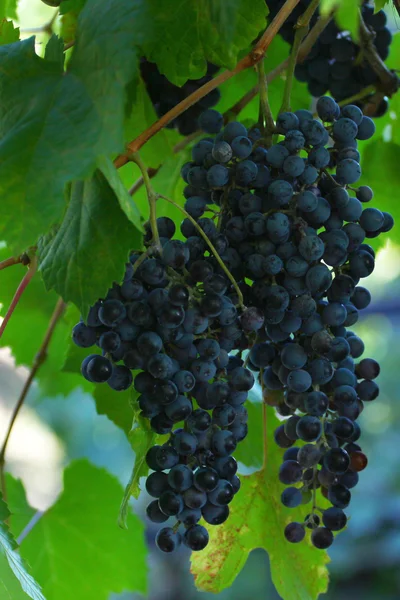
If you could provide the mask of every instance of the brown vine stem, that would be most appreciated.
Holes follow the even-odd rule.
[[[206,83],[179,103],[143,132],[127,146],[127,154],[118,156],[114,163],[117,169],[129,162],[129,153],[135,153],[157,133],[186,110],[217,87],[237,74],[244,70],[257,64],[263,57],[267,49],[283,24],[287,17],[301,0],[287,0],[265,31],[252,50],[242,59],[237,64],[233,70],[226,70],[210,81]]]
[[[295,68],[298,61],[301,45],[305,37],[309,30],[310,21],[316,10],[319,4],[320,0],[312,0],[311,2],[305,11],[299,18],[295,26],[295,33],[294,40],[289,58],[282,105],[280,113],[291,110],[291,94]]]
[[[12,413],[9,425],[0,452],[0,470],[3,495],[6,499],[5,475],[4,474],[5,456],[7,447],[13,427],[38,370],[45,361],[47,357],[48,347],[57,324],[65,309],[66,305],[61,297],[57,302],[42,343],[35,357],[28,377],[24,385],[15,407]]]
[[[380,57],[374,44],[375,33],[369,30],[363,19],[360,10],[360,35],[363,46],[364,55],[370,65],[380,80],[382,90],[389,96],[393,95],[399,88],[399,79],[395,73],[389,70],[383,61]]]
[[[199,233],[203,238],[209,247],[215,258],[222,269],[228,278],[231,282],[238,296],[239,302],[239,306],[243,309],[245,309],[243,296],[241,291],[235,279],[223,261],[218,252],[208,237],[198,224],[196,220],[182,207],[171,199],[161,194],[157,194],[158,197],[166,201],[172,205],[180,211],[194,225]]]
[[[0,338],[1,338],[12,315],[26,288],[35,274],[37,269],[37,258],[34,256],[31,260],[28,270],[24,276],[19,286],[18,287],[0,327]]]
[[[18,256],[20,257],[11,257],[0,262],[0,270],[2,270],[6,268],[17,264],[21,264],[22,262],[22,256]]]

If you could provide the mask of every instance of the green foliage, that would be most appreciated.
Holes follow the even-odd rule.
[[[146,593],[146,552],[141,521],[130,513],[131,497],[139,498],[141,481],[149,472],[145,459],[148,448],[167,439],[154,433],[140,415],[136,392],[115,392],[106,385],[92,385],[79,374],[82,360],[90,352],[100,352],[99,348],[81,349],[71,343],[71,329],[92,303],[105,294],[114,281],[121,281],[129,250],[142,248],[143,220],[148,218],[148,202],[144,185],[131,197],[127,191],[141,174],[131,162],[117,172],[113,162],[128,141],[135,139],[158,118],[139,73],[138,57],[156,62],[161,72],[178,85],[205,74],[207,60],[226,69],[234,67],[266,25],[266,0],[191,0],[175,4],[169,0],[66,0],[61,3],[61,37],[51,36],[41,58],[35,54],[35,38],[18,42],[19,31],[7,18],[16,18],[16,0],[0,0],[0,130],[0,190],[3,208],[0,238],[8,244],[0,249],[0,261],[38,243],[39,270],[25,292],[0,342],[1,346],[9,346],[17,364],[31,365],[43,338],[59,295],[72,303],[54,331],[47,358],[38,373],[38,396],[65,394],[78,387],[92,394],[98,411],[124,431],[135,454],[135,462],[125,492],[111,475],[84,462],[73,463],[65,472],[65,491],[22,542],[21,554],[32,566],[32,574],[42,584],[47,600],[108,600],[110,594],[126,590]],[[238,447],[235,456],[246,469],[256,471],[242,479],[242,489],[233,501],[230,520],[211,531],[211,542],[205,551],[193,555],[192,566],[198,588],[217,593],[232,584],[253,548],[264,548],[270,555],[272,575],[278,592],[284,600],[312,600],[327,589],[326,555],[307,544],[288,545],[281,532],[293,513],[279,503],[283,487],[276,478],[283,451],[274,445],[272,433],[278,422],[268,407],[267,463],[263,469],[263,434],[262,405],[252,393],[247,404],[250,434]],[[359,145],[363,156],[363,183],[373,187],[377,206],[399,217],[396,176],[400,159],[400,94],[391,99],[390,111],[377,122],[377,136]],[[16,550],[15,539],[24,529],[35,511],[26,502],[22,484],[7,476],[11,528],[0,524],[0,600],[44,599]],[[191,146],[174,130],[164,129],[149,140],[140,152],[146,167],[159,168],[152,180],[153,188],[182,206],[184,182],[180,176],[181,166],[191,159]],[[216,108],[225,113],[258,83],[255,69],[246,69],[220,86],[222,97]],[[325,14],[337,7],[336,20],[357,39],[359,2],[351,0],[321,0],[321,11]],[[21,264],[1,272],[0,313],[5,313],[26,270]],[[272,72],[289,55],[289,45],[276,36],[265,57],[265,72]],[[268,86],[269,104],[275,117],[281,107],[285,74],[275,78]],[[293,81],[291,110],[311,107],[306,85]],[[174,219],[178,238],[182,212],[159,198],[156,213]],[[252,124],[257,122],[259,100],[256,95],[237,118]],[[387,65],[398,69],[400,35],[396,35]],[[0,499],[0,522],[10,517],[6,504]],[[296,511],[296,520],[310,511],[310,505]],[[74,41],[74,47],[65,54],[64,43]],[[376,10],[386,4],[385,0],[376,0]],[[388,236],[396,241],[396,228]]]
[[[273,439],[273,431],[280,424],[271,408],[267,408],[267,452],[265,468],[249,476],[241,477],[242,484],[240,491],[230,506],[230,518],[220,526],[210,528],[210,543],[201,553],[192,553],[192,569],[196,585],[200,590],[217,593],[230,586],[246,562],[249,552],[256,548],[263,548],[268,552],[271,564],[272,579],[280,596],[286,600],[311,600],[327,590],[328,578],[326,564],[329,560],[327,554],[305,542],[297,545],[289,545],[283,535],[283,529],[291,520],[299,520],[311,511],[309,505],[296,509],[296,517],[293,519],[293,511],[280,504],[280,496],[284,487],[278,480],[277,475],[282,458],[283,450],[277,447]],[[252,405],[257,408],[259,422],[262,421],[262,404]],[[324,500],[318,499],[318,505],[322,504]]]
[[[133,32],[146,57],[157,64],[161,72],[165,74],[169,80],[178,85],[182,85],[188,79],[196,79],[206,74],[206,60],[230,69],[235,66],[240,52],[248,47],[266,25],[267,8],[264,0],[255,0],[250,3],[245,0],[188,0],[171,8],[170,0],[150,0],[146,2],[135,0],[134,5],[136,11]]]
[[[19,40],[19,28],[14,28],[12,21],[8,21],[4,18],[0,23],[0,45],[10,44]]]
[[[137,516],[128,514],[129,532],[123,532],[115,525],[122,490],[118,482],[108,473],[91,465],[85,461],[77,461],[67,468],[64,477],[64,490],[58,500],[43,516],[21,544],[21,555],[30,562],[35,576],[42,585],[48,600],[107,600],[110,594],[130,590],[142,593],[146,592],[146,553],[142,524]]]
[[[10,512],[0,493],[0,589],[3,588],[4,593],[3,597],[17,600],[20,598],[26,598],[26,595],[22,593],[21,589],[33,600],[45,600],[43,595],[39,586],[29,573],[25,562],[17,551],[18,546],[5,521],[10,517]],[[15,578],[11,577],[11,570]],[[18,580],[19,586],[17,584]]]
[[[88,0],[65,0],[60,4],[61,26],[61,35],[65,42],[69,42],[75,40],[76,29],[79,15]]]
[[[359,37],[359,9],[361,5],[361,0],[321,0],[321,14],[325,15],[330,14],[332,10],[336,10],[334,17],[339,27],[344,30],[349,31],[354,41],[358,41]]]
[[[0,347],[9,346],[17,365],[31,365],[35,356],[38,351],[57,301],[57,296],[53,291],[47,293],[39,274],[36,274],[25,291],[0,341]],[[79,374],[64,373],[60,372],[65,359],[67,342],[71,337],[71,328],[79,319],[79,313],[75,312],[72,322],[66,317],[60,320],[51,339],[48,356],[38,373],[38,380],[40,384],[39,394],[68,394],[71,390],[80,385],[85,385],[85,381]],[[0,313],[3,317],[9,306],[17,288],[26,271],[25,267],[18,265],[1,271],[0,301],[1,305]],[[10,256],[11,252],[6,246],[0,249],[0,260],[4,260]],[[27,335],[27,323],[29,328],[29,335]]]
[[[133,413],[129,403],[130,393],[129,391],[117,392],[110,388],[108,385],[96,385],[93,393],[94,401],[95,399],[97,413],[101,415],[106,415],[113,423],[119,427],[128,435],[132,428]]]
[[[125,86],[134,79],[137,68],[136,53],[130,29],[135,11],[115,0],[100,4],[90,0],[80,15],[74,52],[65,75],[58,62],[41,59],[35,54],[33,37],[18,43],[0,47],[0,58],[3,68],[0,74],[0,88],[2,92],[0,122],[3,135],[0,145],[0,192],[4,198],[3,208],[5,217],[1,224],[1,234],[13,250],[19,251],[36,242],[37,237],[61,217],[64,207],[64,186],[71,180],[87,177],[94,169],[98,157],[121,151],[123,147],[123,134]],[[27,113],[26,96],[35,98]]]
[[[377,12],[382,9],[388,4],[389,4],[389,0],[375,0],[374,4],[375,8],[375,12]]]
[[[133,86],[134,96],[129,116],[125,123],[125,138],[127,142],[132,140],[158,119],[142,79],[138,84]],[[157,168],[172,151],[171,143],[166,131],[162,130],[145,145],[141,154],[143,160],[147,167]],[[129,169],[130,175],[133,169]]]
[[[40,241],[38,249],[41,271],[47,289],[53,289],[67,301],[72,301],[78,306],[85,317],[91,305],[99,298],[104,296],[113,282],[123,280],[124,265],[128,258],[129,251],[141,245],[138,229],[133,226],[119,206],[117,195],[103,174],[98,170],[91,178],[72,184],[67,210],[60,228],[53,235],[47,236]]]
[[[148,420],[140,416],[140,410],[137,403],[138,393],[132,390],[130,402],[134,412],[134,419],[132,428],[129,434],[129,441],[135,453],[135,461],[129,481],[126,486],[120,510],[118,521],[119,526],[124,529],[128,528],[127,518],[129,510],[129,504],[131,497],[138,498],[141,490],[139,483],[141,477],[145,477],[149,471],[145,458],[149,449],[163,438],[152,431]]]
[[[0,19],[4,17],[12,18],[13,19],[17,18],[16,7],[17,9],[17,1],[19,0],[0,0]]]
[[[379,209],[390,212],[393,216],[396,222],[399,223],[400,215],[400,208],[397,202],[392,201],[398,196],[398,180],[392,176],[398,168],[400,157],[400,146],[392,142],[385,142],[379,139],[370,143],[365,149],[363,155],[362,167],[365,174],[361,182],[373,188],[376,201],[376,205]],[[396,227],[391,233],[396,237]],[[384,240],[380,240],[380,245],[384,244]]]
[[[235,451],[235,458],[246,466],[255,469],[260,469],[262,466],[263,442],[263,429],[261,415],[261,405],[257,398],[255,398],[256,394],[257,393],[253,392],[250,395],[250,399],[245,405],[248,412],[248,428],[252,435],[249,435],[240,443]]]

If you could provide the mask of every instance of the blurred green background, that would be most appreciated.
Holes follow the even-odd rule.
[[[325,600],[398,600],[400,596],[400,471],[398,457],[400,453],[400,394],[399,390],[400,344],[400,247],[396,243],[397,233],[395,229],[392,237],[378,253],[375,272],[367,281],[373,296],[373,302],[353,329],[365,342],[366,354],[381,362],[382,372],[379,382],[382,390],[379,401],[370,404],[359,418],[363,433],[362,446],[369,458],[369,468],[361,474],[360,483],[353,491],[353,500],[347,514],[351,516],[349,529],[339,535],[329,551],[332,561],[330,565],[331,585]],[[31,505],[43,509],[51,505],[61,488],[62,472],[65,464],[78,457],[86,457],[96,465],[106,467],[125,484],[130,474],[134,456],[124,433],[104,416],[97,415],[92,396],[77,388],[67,396],[50,396],[44,397],[34,385],[18,420],[9,446],[8,463],[11,472],[23,480]],[[189,570],[188,554],[183,549],[174,556],[163,556],[154,551],[154,529],[148,524],[147,536],[151,559],[149,599],[154,600],[191,600],[198,597]],[[274,600],[279,598],[271,582],[267,554],[262,551],[253,551],[233,587],[214,597],[218,600],[232,600],[249,598]],[[6,428],[11,410],[28,372],[24,366],[17,366],[9,349],[0,349],[0,441]],[[21,0],[18,10],[19,22],[23,36],[29,35],[51,19],[56,11],[37,0]],[[142,516],[147,499],[143,494],[135,506]],[[47,37],[44,33],[38,33],[38,53]],[[126,594],[118,599],[132,600],[138,596]],[[397,27],[395,18],[391,13],[393,33]],[[396,172],[397,189],[400,182]]]

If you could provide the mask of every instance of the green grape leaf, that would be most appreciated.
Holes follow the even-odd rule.
[[[7,473],[6,476],[6,485],[8,500],[8,507],[12,515],[10,519],[9,527],[11,532],[15,538],[17,540],[36,512],[27,502],[25,490],[21,480],[14,478],[11,474]]]
[[[95,386],[93,395],[96,405],[96,410],[99,415],[106,415],[113,423],[119,427],[128,435],[132,428],[133,414],[132,409],[129,403],[130,395],[129,390],[118,392],[112,389],[106,384],[100,384]]]
[[[88,0],[62,0],[59,11],[61,16],[61,36],[65,42],[75,41],[78,18],[80,13]]]
[[[286,524],[294,520],[301,521],[310,511],[310,505],[303,505],[294,511],[283,506],[279,500],[284,487],[278,480],[278,471],[282,460],[283,450],[276,446],[273,439],[273,431],[280,424],[271,408],[267,408],[267,454],[264,468],[249,476],[241,477],[241,490],[230,506],[231,512],[228,520],[220,526],[210,528],[210,541],[206,549],[201,552],[192,554],[192,570],[198,590],[217,593],[230,586],[246,562],[249,552],[256,548],[263,548],[268,552],[270,560],[272,579],[279,595],[285,600],[308,600],[315,599],[327,590],[328,578],[326,564],[329,560],[327,554],[311,546],[309,538],[296,545],[287,543],[283,533]],[[258,408],[259,420],[262,421],[262,403],[253,405]],[[323,505],[323,500],[318,498],[318,505]]]
[[[99,169],[107,180],[109,186],[113,191],[119,203],[120,207],[128,218],[130,222],[134,224],[137,229],[141,232],[143,232],[141,217],[135,202],[129,194],[120,177],[117,170],[110,159],[103,157],[101,157],[97,160]]]
[[[375,0],[374,5],[375,9],[375,13],[384,8],[389,2],[389,0]]]
[[[2,493],[0,491],[0,521],[6,521],[10,515],[11,514],[7,505],[5,501],[4,500]]]
[[[396,223],[399,223],[400,217],[400,209],[397,201],[398,187],[397,173],[400,157],[400,145],[390,142],[385,142],[382,138],[369,143],[363,151],[361,164],[363,173],[366,173],[356,185],[363,184],[368,185],[374,190],[374,200],[377,206],[381,210],[386,211],[393,215]],[[368,243],[372,243],[376,248],[384,245],[387,238],[390,238],[399,243],[397,230],[395,226],[391,231],[376,238],[368,241]]]
[[[250,3],[246,0],[189,0],[175,5],[172,11],[169,0],[149,0],[145,2],[135,0],[136,16],[133,29],[135,38],[149,60],[157,63],[159,69],[172,82],[178,85],[184,84],[186,80],[199,78],[205,74],[207,61],[228,68],[234,68],[241,51],[249,47],[259,33],[266,25],[267,8],[264,0],[254,0]]]
[[[249,435],[240,443],[235,451],[235,459],[247,467],[254,469],[260,469],[262,465],[263,439],[263,434],[262,419],[260,419],[260,405],[259,401],[251,401],[251,394],[250,398],[245,405],[248,412],[248,423]]]
[[[92,178],[72,184],[69,203],[62,224],[53,237],[46,236],[39,241],[38,252],[41,272],[47,289],[53,289],[67,301],[72,301],[81,311],[85,319],[91,305],[104,296],[113,282],[122,280],[126,261],[130,250],[141,245],[139,231],[132,224],[121,209],[116,195],[101,171],[96,171]]]
[[[123,529],[128,529],[127,517],[129,510],[129,504],[131,497],[138,498],[141,490],[139,484],[141,477],[145,477],[150,472],[145,459],[148,450],[163,438],[157,434],[151,429],[149,420],[140,416],[140,409],[137,403],[139,394],[132,388],[130,401],[134,414],[133,425],[129,435],[129,440],[132,448],[135,453],[135,460],[131,475],[125,489],[120,509],[118,521],[119,526]]]
[[[144,527],[139,518],[132,514],[128,514],[129,532],[123,532],[117,527],[116,520],[122,489],[117,480],[103,469],[99,469],[85,461],[78,461],[71,464],[66,470],[64,476],[64,491],[53,506],[45,513],[21,544],[21,555],[29,561],[35,576],[42,583],[44,592],[50,600],[107,600],[111,593],[118,593],[127,590],[146,593],[146,550],[144,538]]]
[[[20,555],[17,551],[18,546],[8,527],[4,522],[0,522],[0,559],[1,559],[3,554],[8,562],[9,567],[18,581],[23,591],[33,600],[45,600],[40,587],[33,577],[29,574],[27,565]],[[7,594],[9,591],[8,585],[5,580],[2,583],[3,569],[1,569],[0,579],[0,583],[4,588]]]
[[[126,120],[125,125],[125,138],[128,142],[136,138],[142,132],[157,120],[158,118],[143,81],[140,79],[139,83],[134,88],[134,95],[132,105],[129,111],[129,116]],[[146,166],[156,168],[172,153],[172,148],[165,130],[161,130],[146,143],[140,153],[143,160]]]
[[[354,41],[357,42],[359,38],[359,11],[361,4],[361,0],[321,0],[320,10],[322,15],[328,15],[333,10],[335,10],[334,17],[339,27],[344,30],[349,31]]]
[[[0,21],[0,45],[4,45],[13,43],[19,41],[19,28],[14,26],[12,22],[5,19]]]
[[[94,0],[89,0],[79,16],[74,49],[65,74],[59,63],[39,58],[35,53],[34,38],[0,47],[0,87],[2,98],[0,117],[2,136],[0,143],[0,192],[3,199],[3,218],[1,222],[1,234],[13,250],[18,252],[37,241],[37,237],[60,218],[65,207],[64,190],[66,184],[73,180],[85,178],[93,172],[98,158],[122,151],[124,146],[125,92],[126,85],[135,81],[137,74],[137,57],[132,32],[135,10],[128,0],[122,2],[115,0],[100,4]]]
[[[65,59],[64,50],[64,44],[63,39],[53,34],[50,38],[47,44],[45,49],[45,53],[44,57],[46,61],[58,63],[59,67],[62,69],[64,65],[64,57]]]

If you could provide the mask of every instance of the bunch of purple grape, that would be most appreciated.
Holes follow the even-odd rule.
[[[165,216],[156,220],[162,246],[162,255],[143,258],[133,253],[122,285],[116,285],[90,311],[88,321],[75,326],[73,337],[79,346],[98,345],[102,353],[86,357],[81,372],[91,382],[106,382],[114,389],[127,389],[134,381],[140,409],[155,432],[171,436],[164,445],[152,448],[145,459],[152,470],[145,487],[154,499],[148,507],[148,517],[159,524],[174,516],[176,525],[162,527],[157,537],[158,548],[169,553],[182,542],[195,551],[207,546],[208,532],[199,520],[216,526],[228,518],[230,502],[240,487],[233,451],[247,433],[245,402],[257,372],[267,403],[269,392],[282,391],[277,411],[289,419],[276,430],[277,445],[287,449],[279,477],[289,487],[281,493],[284,506],[294,508],[305,502],[313,503],[305,523],[291,523],[284,532],[290,542],[300,542],[309,526],[314,546],[326,549],[347,521],[343,511],[350,501],[350,492],[367,460],[357,443],[361,431],[356,421],[366,402],[377,399],[379,366],[373,359],[358,360],[365,350],[362,340],[349,329],[372,299],[367,289],[358,283],[374,270],[374,250],[365,241],[391,229],[394,221],[389,214],[363,204],[371,202],[374,192],[367,186],[354,187],[361,174],[357,141],[371,138],[375,129],[373,121],[352,104],[341,109],[332,98],[322,96],[317,103],[319,121],[307,109],[279,115],[276,126],[277,143],[266,148],[260,131],[232,121],[223,128],[223,116],[211,108],[200,115],[200,127],[209,135],[192,146],[192,160],[182,167],[186,217],[180,225],[185,241],[174,239],[175,224]],[[321,528],[315,495],[318,487],[334,506],[323,512]],[[148,231],[144,243],[152,250],[152,233]],[[307,443],[302,448],[292,447],[297,439]]]
[[[189,80],[181,87],[176,86],[160,73],[156,64],[142,58],[140,62],[140,71],[148,93],[158,116],[161,117],[189,95],[206,83],[208,83],[220,68],[208,62],[206,74],[202,78],[195,80]],[[220,91],[216,88],[188,109],[167,126],[178,129],[179,133],[183,135],[188,135],[197,130],[197,122],[198,118],[203,111],[216,105],[220,98]]]
[[[339,102],[355,95],[368,86],[379,84],[379,78],[364,56],[363,50],[351,37],[348,32],[341,31],[335,22],[331,20],[314,45],[306,59],[303,63],[296,66],[295,75],[298,80],[307,84],[310,94],[315,97],[321,96],[329,91],[333,98]],[[389,55],[392,34],[387,26],[387,18],[385,13],[382,9],[374,14],[374,7],[369,3],[365,1],[361,8],[362,17],[369,30],[375,33],[374,43],[377,52],[382,60],[386,60]],[[289,44],[293,43],[296,22],[310,4],[310,0],[301,0],[285,22],[279,33]],[[266,0],[272,19],[283,6],[285,0]],[[373,116],[382,116],[387,111],[389,104],[388,98],[384,97]],[[310,28],[314,25],[318,15],[317,10],[310,23]],[[366,101],[364,98],[359,105],[361,109]]]

